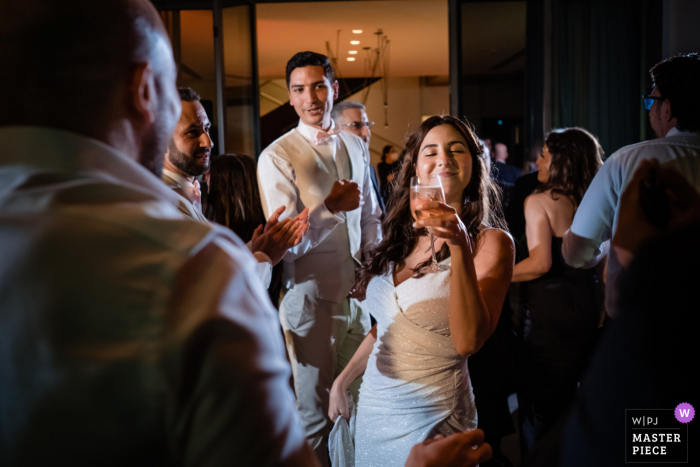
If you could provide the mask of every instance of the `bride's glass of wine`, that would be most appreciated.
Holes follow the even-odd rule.
[[[412,214],[416,221],[430,216],[437,215],[427,210],[419,210],[420,205],[432,201],[439,201],[445,203],[445,197],[440,177],[416,177],[411,177],[410,192],[410,209]],[[434,244],[435,238],[430,228],[428,228],[431,244],[430,248],[431,252],[431,262],[416,271],[423,274],[433,273],[441,271],[449,270],[449,267],[438,263],[436,259]]]

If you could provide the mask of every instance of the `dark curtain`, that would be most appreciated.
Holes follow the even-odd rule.
[[[581,126],[598,137],[607,157],[623,146],[640,142],[640,129],[641,95],[649,90],[644,89],[644,44],[646,9],[649,5],[647,0],[554,0],[552,15],[552,82],[552,127]]]
[[[526,158],[530,158],[530,151],[535,141],[542,141],[544,137],[543,116],[544,74],[545,70],[544,55],[544,34],[545,24],[543,0],[528,0],[526,14],[526,48],[527,52],[526,59],[526,111],[524,139]]]

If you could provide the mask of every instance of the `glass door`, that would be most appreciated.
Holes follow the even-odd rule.
[[[217,69],[222,88],[223,118],[225,125],[223,140],[226,152],[243,154],[256,158],[261,151],[259,133],[259,98],[257,60],[255,1],[226,2],[227,7],[220,7],[222,1],[214,1],[214,26],[215,40],[222,48],[221,59],[222,69]],[[220,41],[217,36],[218,31],[222,31]]]

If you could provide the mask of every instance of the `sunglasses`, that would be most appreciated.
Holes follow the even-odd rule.
[[[654,96],[643,96],[643,100],[646,110],[650,110],[653,105],[655,99],[656,100],[662,101],[666,98]]]

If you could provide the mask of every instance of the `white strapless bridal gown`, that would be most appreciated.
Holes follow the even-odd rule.
[[[427,275],[418,279],[410,278],[395,288],[392,273],[372,279],[366,291],[366,307],[377,320],[377,341],[368,362],[360,391],[355,438],[356,467],[403,466],[413,445],[439,434],[447,435],[477,428],[477,416],[466,359],[457,352],[450,338],[448,312],[450,271],[446,271]],[[450,264],[449,257],[443,263]]]

